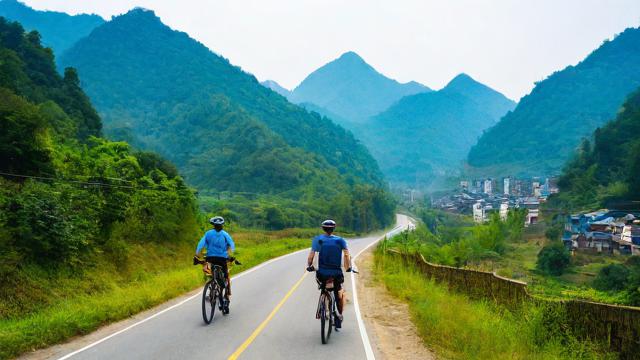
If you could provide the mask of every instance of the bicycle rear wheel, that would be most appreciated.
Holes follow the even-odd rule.
[[[214,316],[215,312],[217,296],[217,285],[214,280],[210,280],[210,281],[206,283],[203,291],[202,302],[202,311],[203,319],[206,324],[210,324]]]
[[[328,342],[331,332],[333,324],[333,316],[331,313],[332,305],[331,296],[324,292],[321,296],[322,297],[321,302],[320,318],[321,324],[321,336],[322,344],[326,344]]]

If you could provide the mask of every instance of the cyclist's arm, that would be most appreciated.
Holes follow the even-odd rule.
[[[312,249],[309,254],[308,256],[307,263],[307,267],[312,266],[315,254],[315,251]]]
[[[232,238],[229,234],[226,234],[227,242],[227,251],[229,254],[230,256],[235,250],[235,244]]]
[[[351,268],[351,260],[349,251],[346,247],[344,250],[343,248],[343,254],[344,259],[343,261],[345,270]]]
[[[320,251],[320,245],[317,238],[313,238],[312,243],[311,250],[308,256],[307,263],[307,267],[312,266],[315,255],[315,253]]]
[[[351,260],[350,255],[346,241],[344,239],[340,239],[340,243],[343,251],[343,262],[345,270],[347,270],[351,268]]]
[[[206,241],[206,232],[205,234],[200,240],[197,246],[195,254],[197,257],[205,245]]]

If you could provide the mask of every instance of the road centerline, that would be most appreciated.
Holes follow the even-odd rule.
[[[295,291],[306,277],[307,273],[308,272],[304,272],[300,279],[296,282],[292,288],[288,291],[282,299],[271,312],[267,317],[252,333],[228,358],[227,360],[236,360],[248,347],[264,329],[284,304]]]

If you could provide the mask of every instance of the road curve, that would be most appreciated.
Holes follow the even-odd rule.
[[[345,276],[345,286],[350,301],[345,310],[342,331],[332,334],[328,345],[321,345],[319,321],[315,319],[318,291],[313,274],[304,272],[308,250],[303,250],[280,258],[235,276],[233,282],[233,294],[230,316],[221,316],[218,312],[211,325],[204,325],[201,314],[201,298],[199,293],[155,314],[151,314],[133,325],[89,343],[77,341],[64,345],[64,353],[56,351],[40,358],[65,359],[174,359],[180,358],[199,359],[325,359],[338,357],[342,359],[372,359],[371,354],[366,353],[367,337],[361,333],[362,322],[358,323],[353,302],[354,290],[351,276]],[[347,240],[352,257],[386,235],[385,234]],[[396,227],[391,232],[396,233],[412,225],[405,215],[398,215]]]

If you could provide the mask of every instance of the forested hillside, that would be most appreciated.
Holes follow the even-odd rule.
[[[0,0],[0,15],[10,20],[19,22],[28,30],[37,30],[42,36],[42,43],[46,46],[51,47],[57,56],[73,45],[79,39],[86,36],[96,27],[104,23],[104,19],[97,15],[82,14],[73,16],[65,13],[50,11],[37,11],[16,0]]]
[[[469,149],[485,129],[495,124],[499,118],[514,107],[515,103],[494,90],[477,82],[464,73],[454,78],[446,87],[439,91],[406,96],[382,113],[374,117],[359,127],[358,131],[377,159],[389,181],[414,187],[419,186],[427,186],[433,181],[434,176],[460,167]]]
[[[188,181],[204,194],[227,191],[271,196],[268,204],[239,206],[237,202],[214,205],[215,210],[234,205],[231,210],[240,213],[242,219],[268,216],[280,219],[278,227],[316,225],[316,216],[336,216],[342,224],[357,230],[365,230],[388,224],[393,220],[393,206],[383,189],[385,185],[377,164],[363,145],[357,142],[350,133],[325,118],[290,103],[283,97],[264,87],[252,76],[242,71],[185,34],[171,29],[163,24],[151,10],[135,9],[97,28],[64,54],[61,63],[65,66],[76,66],[82,78],[82,86],[93,100],[104,119],[106,134],[114,138],[125,139],[142,148],[158,151],[176,164]],[[286,206],[272,196],[298,201],[295,205]],[[299,207],[308,207],[311,213],[301,214]],[[271,216],[268,209],[275,209],[278,214]]]
[[[299,85],[292,92],[289,98],[296,103],[310,103],[336,114],[339,118],[354,122],[362,121],[383,111],[404,96],[431,91],[426,86],[413,82],[402,84],[386,77],[378,72],[354,52],[346,52],[337,59],[323,66],[312,73]]]
[[[559,172],[564,164],[580,143],[580,139],[589,135],[597,128],[613,118],[627,95],[640,85],[640,28],[631,28],[626,30],[611,41],[606,41],[583,61],[575,66],[570,66],[553,74],[543,81],[537,83],[532,92],[521,100],[515,110],[506,116],[495,126],[488,130],[471,150],[468,156],[469,165],[483,175],[551,175]]]
[[[640,200],[640,89],[628,97],[615,120],[608,123],[601,128],[596,129],[591,139],[583,141],[578,151],[564,169],[559,181],[560,193],[551,197],[549,208],[563,208],[570,211],[595,209],[605,207],[612,201],[621,200],[629,201]]]
[[[63,78],[57,72],[50,49],[43,48],[36,32],[25,33],[19,23],[9,22],[0,17],[0,292],[0,319],[29,311],[28,307],[47,303],[49,291],[46,282],[30,274],[46,270],[47,275],[67,271],[82,273],[82,268],[95,261],[96,257],[107,258],[109,263],[127,264],[131,247],[151,244],[168,246],[194,239],[196,227],[196,206],[194,196],[177,173],[174,166],[154,153],[134,151],[126,142],[109,142],[101,137],[101,121],[79,85],[77,73],[72,67],[65,69]]]

